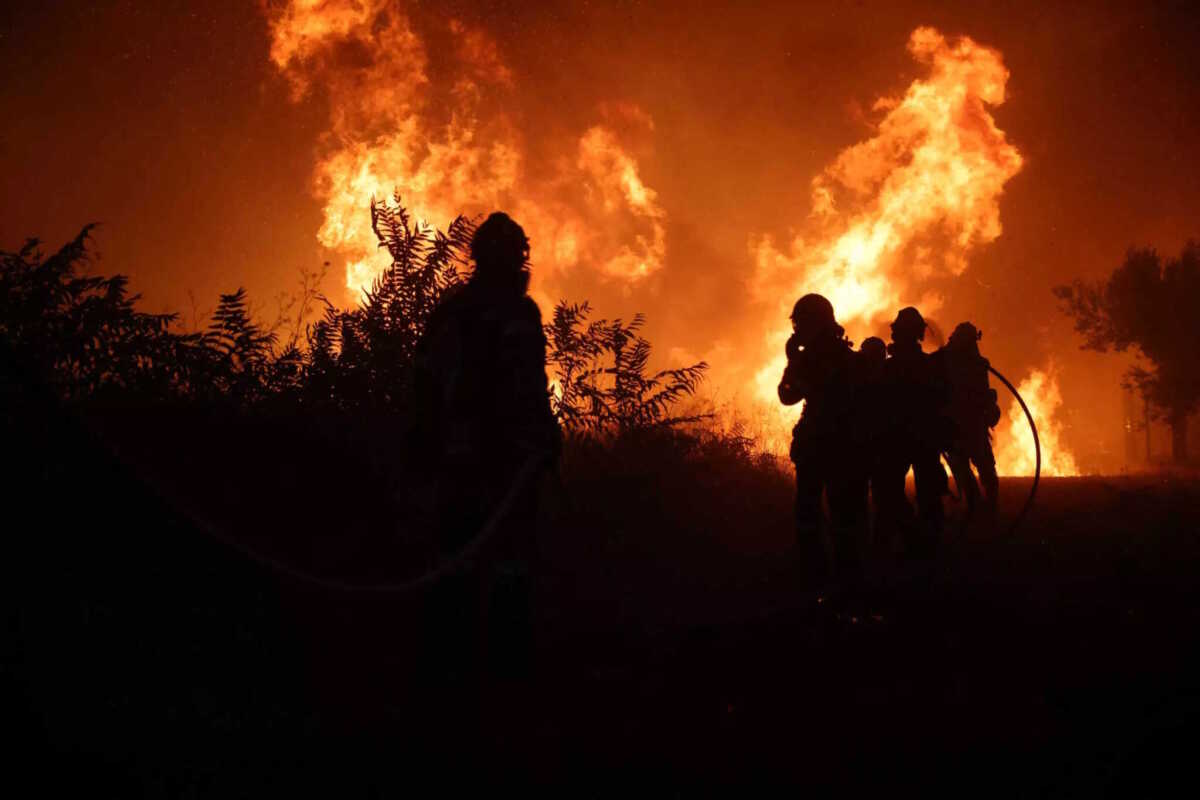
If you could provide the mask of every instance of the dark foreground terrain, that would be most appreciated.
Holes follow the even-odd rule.
[[[721,471],[719,453],[692,453],[684,475],[663,475],[664,465],[615,450],[568,452],[566,491],[549,492],[538,591],[538,657],[533,682],[483,683],[419,678],[415,639],[421,602],[413,597],[323,591],[264,569],[202,533],[194,518],[109,448],[67,426],[26,436],[6,472],[4,701],[9,781],[26,781],[25,797],[82,790],[93,796],[399,795],[433,778],[450,786],[497,778],[564,783],[583,796],[677,787],[705,792],[782,782],[843,793],[931,788],[964,796],[1186,796],[1195,790],[1194,754],[1200,717],[1200,482],[1178,478],[1093,478],[1045,480],[1033,515],[1009,542],[970,537],[930,569],[880,559],[861,591],[816,590],[792,577],[788,477],[767,469]],[[351,470],[323,494],[293,475],[303,507],[262,512],[252,477],[234,474],[205,488],[213,522],[268,547],[281,538],[293,543],[288,559],[350,577],[378,579],[390,573],[386,532],[354,533],[377,486],[356,489]],[[1011,519],[1030,482],[1005,480],[1005,519]],[[180,470],[199,443],[175,451]]]

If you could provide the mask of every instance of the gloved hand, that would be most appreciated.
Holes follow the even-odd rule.
[[[798,339],[797,334],[793,333],[788,339],[785,345],[785,354],[788,360],[791,361],[799,357],[802,347]]]
[[[995,389],[989,389],[989,397],[990,403],[987,410],[986,422],[989,428],[994,428],[1001,421],[1001,412],[998,403],[998,397]]]

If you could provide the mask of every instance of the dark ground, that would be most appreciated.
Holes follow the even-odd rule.
[[[1194,791],[1200,691],[1200,481],[1144,477],[1046,480],[1028,525],[1010,543],[967,541],[930,571],[879,564],[865,592],[817,594],[789,577],[789,481],[764,469],[726,470],[717,454],[694,453],[684,476],[664,476],[660,462],[579,451],[566,465],[571,507],[554,494],[542,539],[537,679],[529,684],[431,686],[415,677],[414,637],[420,605],[411,597],[326,592],[271,573],[201,534],[190,519],[83,429],[49,417],[21,431],[7,461],[5,709],[11,780],[33,779],[28,797],[81,789],[98,796],[397,795],[431,777],[452,786],[492,777],[558,782],[585,796],[669,786],[701,793],[784,783],[854,795],[868,791],[940,790],[962,796],[1186,796]],[[323,489],[320,476],[228,473],[206,485],[213,520],[269,548],[290,541],[292,560],[354,577],[389,575],[385,534],[372,529],[369,496],[384,488],[357,489],[354,465],[336,471],[344,485]],[[238,512],[258,482],[287,485],[307,501],[289,510]],[[171,449],[181,471],[208,434],[197,423],[191,444]],[[1006,514],[1011,517],[1029,481],[1005,480]]]

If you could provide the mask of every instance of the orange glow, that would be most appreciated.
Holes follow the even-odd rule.
[[[951,43],[933,28],[917,28],[907,46],[914,59],[929,67],[929,75],[912,83],[901,97],[879,99],[874,108],[883,114],[873,137],[846,149],[811,183],[811,211],[806,229],[783,248],[767,235],[753,237],[750,248],[756,266],[750,289],[765,306],[764,355],[752,381],[754,396],[785,429],[795,419],[795,411],[779,407],[774,391],[784,365],[783,344],[789,332],[785,325],[791,301],[808,292],[820,292],[830,299],[850,338],[859,340],[883,327],[905,305],[917,305],[927,317],[937,312],[942,298],[925,287],[930,278],[960,275],[966,268],[971,250],[1000,236],[999,200],[1006,182],[1022,168],[1022,156],[997,127],[988,107],[1004,103],[1007,74],[1000,53],[963,37]],[[770,439],[777,445],[786,439],[782,429]]]
[[[556,145],[563,153],[549,170],[530,170],[519,125],[495,99],[516,90],[515,79],[496,43],[487,34],[453,18],[443,24],[457,45],[453,77],[445,87],[429,79],[426,47],[399,6],[379,0],[294,0],[271,15],[271,61],[289,78],[296,99],[319,90],[331,107],[325,148],[314,173],[314,191],[324,203],[324,221],[316,237],[322,245],[345,258],[346,285],[353,295],[369,285],[389,262],[379,250],[366,211],[372,198],[389,198],[395,190],[420,224],[444,227],[459,213],[480,214],[504,207],[524,225],[532,241],[536,281],[549,285],[575,267],[586,266],[606,277],[633,285],[661,269],[666,254],[665,213],[615,129],[597,124]],[[652,130],[650,115],[632,106],[624,116]],[[538,293],[545,298],[552,291],[542,284]]]
[[[1030,410],[1038,429],[1042,460],[1041,471],[1044,476],[1071,476],[1080,474],[1073,455],[1063,442],[1060,426],[1054,416],[1062,402],[1054,372],[1048,369],[1034,371],[1018,385],[1018,390]],[[1014,400],[1008,410],[1007,422],[1003,419],[997,429],[995,452],[998,474],[1011,476],[1034,475],[1035,451],[1032,435],[1026,417],[1019,404]]]
[[[593,127],[580,139],[578,167],[589,179],[587,189],[598,196],[599,204],[608,215],[624,206],[648,223],[649,232],[634,232],[632,245],[626,245],[615,255],[602,265],[602,269],[610,275],[636,281],[649,275],[661,267],[665,253],[665,214],[658,204],[656,192],[644,184],[639,176],[636,162],[623,151],[610,131],[601,127]]]
[[[314,175],[314,191],[325,207],[319,243],[343,258],[351,296],[370,285],[389,260],[378,248],[366,210],[372,198],[388,198],[395,190],[419,223],[444,227],[456,214],[508,209],[526,228],[532,241],[536,300],[553,303],[573,272],[584,270],[629,291],[662,270],[668,254],[667,213],[629,146],[629,135],[651,136],[655,123],[646,111],[630,103],[601,103],[596,112],[604,120],[541,142],[535,161],[522,132],[530,127],[505,100],[520,91],[519,78],[506,64],[503,49],[484,32],[456,19],[421,21],[441,28],[455,46],[439,55],[450,67],[432,71],[426,44],[402,6],[383,0],[293,0],[270,12],[271,61],[289,80],[295,99],[315,96],[329,104],[329,121]],[[908,51],[928,72],[898,96],[878,99],[873,136],[845,149],[811,183],[811,207],[803,226],[785,246],[764,233],[751,236],[749,294],[760,307],[762,349],[714,361],[713,385],[748,385],[737,413],[755,422],[761,447],[785,453],[797,410],[780,407],[774,391],[782,370],[787,313],[794,298],[813,290],[829,297],[852,339],[876,333],[901,306],[914,304],[931,318],[943,303],[930,281],[963,274],[972,250],[1001,236],[999,201],[1006,182],[1022,168],[1022,156],[996,125],[990,109],[1003,103],[1008,75],[1000,53],[965,37],[950,41],[933,28],[918,28],[909,36]],[[668,341],[667,350],[687,349]]]

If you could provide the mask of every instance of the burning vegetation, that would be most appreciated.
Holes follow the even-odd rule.
[[[730,14],[668,9],[681,24],[619,45],[613,29],[669,19],[658,12],[491,10],[393,0],[263,0],[242,12],[261,110],[296,149],[221,165],[262,194],[206,187],[272,242],[231,262],[235,233],[174,238],[166,257],[142,236],[127,238],[178,287],[194,250],[248,282],[182,323],[135,259],[113,253],[144,288],[98,264],[92,224],[55,252],[34,241],[0,248],[0,420],[10,515],[35,520],[10,538],[11,716],[29,776],[148,791],[330,786],[335,794],[408,788],[417,774],[594,782],[595,776],[717,784],[746,776],[872,792],[902,784],[1011,787],[1007,794],[1150,795],[1185,778],[1200,641],[1194,634],[1200,488],[1185,470],[1114,476],[1122,462],[1079,421],[1104,417],[1071,392],[1126,383],[1127,418],[1168,425],[1175,461],[1186,463],[1200,397],[1200,244],[1164,253],[1136,247],[1097,280],[1079,219],[1107,228],[1092,253],[1118,255],[1129,235],[1172,243],[1176,228],[1114,225],[1087,202],[1051,207],[1065,143],[1085,149],[1076,120],[1052,129],[1018,102],[1070,71],[1118,98],[1117,88],[1078,63],[1050,22],[1026,48],[1020,21],[977,25],[987,12],[937,13],[980,32],[977,39],[916,27],[903,6],[861,13],[880,25],[787,73],[782,48],[754,61],[746,46],[808,44],[831,29],[809,9]],[[317,241],[327,270],[307,272],[273,324],[251,300],[279,279],[259,253],[292,263],[287,241]],[[849,134],[779,125],[862,92],[872,100]],[[264,208],[299,177],[310,184],[292,228],[241,210]],[[1067,349],[1068,325],[1053,330],[1053,297],[1087,350],[1128,354],[1107,376]],[[648,51],[695,73],[692,98],[652,72]],[[181,163],[157,171],[132,116],[133,164],[187,183]],[[1073,102],[1071,117],[1131,106],[1042,90]],[[1147,193],[1174,189],[1126,153]],[[1128,124],[1177,134],[1143,104]],[[796,24],[772,43],[746,35],[782,21]],[[20,103],[15,127],[54,134]],[[715,40],[740,49],[730,58],[693,56]],[[80,125],[69,135],[103,149],[106,133]],[[1160,100],[1159,75],[1147,69],[1139,87]],[[622,60],[629,84],[595,76]],[[861,66],[851,82],[816,67]],[[579,36],[559,17],[599,23]],[[206,90],[223,82],[188,64]],[[572,46],[606,51],[572,63]],[[795,106],[761,110],[789,90]]]
[[[846,149],[813,182],[808,226],[783,251],[769,236],[756,237],[751,245],[756,267],[752,290],[763,302],[763,319],[784,321],[789,299],[812,290],[830,297],[849,336],[858,340],[883,328],[900,306],[914,304],[930,317],[940,309],[944,298],[928,287],[935,278],[958,277],[967,269],[971,251],[1001,236],[999,200],[1006,182],[1022,168],[1022,156],[997,126],[988,108],[1004,103],[1008,74],[999,52],[964,37],[952,42],[932,28],[917,28],[909,38],[909,53],[930,70],[927,78],[914,81],[901,97],[881,97],[873,108],[883,114],[873,137]],[[1060,402],[1057,387],[1049,372],[1038,370],[1020,387],[1040,427],[1047,429],[1042,442],[1044,464],[1054,464],[1054,474],[1076,474],[1073,459],[1057,435],[1052,415]],[[791,419],[774,401],[775,383],[784,363],[785,327],[770,322],[762,335],[769,354],[755,376],[756,400],[785,424]],[[1010,412],[1020,431],[1003,431],[998,466],[1002,475],[1025,475],[1034,473],[1032,438],[1019,406],[1013,401]],[[781,424],[771,440],[785,441]]]
[[[1043,475],[1056,476],[1078,475],[1079,471],[1072,454],[1062,441],[1062,434],[1056,415],[1062,401],[1053,371],[1035,370],[1018,385],[1018,391],[1026,403],[1037,425],[1041,454],[1041,471]],[[1031,431],[1023,411],[1017,403],[1013,402],[1006,417],[998,428],[996,453],[997,471],[1003,475],[1033,475],[1035,467],[1035,450]]]
[[[667,212],[616,128],[602,121],[534,149],[507,101],[521,86],[497,42],[458,19],[443,21],[446,46],[418,33],[406,10],[383,0],[293,0],[270,8],[271,61],[287,79],[296,99],[316,93],[328,104],[328,123],[314,172],[314,190],[325,206],[318,242],[344,259],[346,285],[353,295],[369,288],[390,262],[371,232],[366,206],[396,192],[418,223],[443,226],[459,214],[505,208],[523,222],[534,244],[535,296],[547,307],[560,297],[571,271],[588,270],[632,293],[667,263]],[[761,321],[760,343],[735,364],[715,350],[709,357],[716,389],[752,384],[733,404],[740,416],[755,420],[761,447],[782,454],[794,415],[775,401],[775,385],[782,370],[786,311],[799,295],[815,291],[830,298],[851,339],[873,335],[899,307],[912,304],[934,319],[944,300],[934,283],[964,274],[972,252],[1002,235],[999,203],[1005,184],[1022,168],[1022,155],[998,127],[989,109],[1004,103],[1008,73],[1000,53],[967,37],[949,39],[931,27],[913,30],[907,50],[927,72],[901,94],[877,99],[873,136],[847,148],[811,182],[811,209],[786,246],[761,233],[749,237],[753,267],[747,287]],[[1074,474],[1073,458],[1054,432],[1058,392],[1050,370],[1040,369],[1022,384],[1035,395],[1026,398],[1043,429],[1044,461],[1064,474]],[[1031,474],[1033,461],[1005,442],[1000,444],[1002,474]],[[653,133],[653,119],[641,108],[621,105],[622,129]],[[691,353],[692,341],[666,341],[670,352]]]
[[[271,60],[287,78],[296,99],[316,91],[329,106],[329,118],[314,176],[314,191],[324,203],[324,221],[317,235],[320,244],[345,259],[346,287],[356,296],[381,274],[389,262],[378,248],[363,210],[374,199],[399,194],[418,223],[443,228],[460,213],[476,214],[502,207],[522,222],[536,246],[538,291],[544,305],[557,297],[562,277],[573,269],[588,268],[631,287],[663,267],[666,248],[665,213],[615,129],[599,120],[548,149],[552,156],[534,160],[520,123],[506,102],[518,85],[497,44],[484,33],[456,19],[445,20],[444,31],[454,44],[435,51],[416,31],[404,10],[387,0],[294,0],[270,10]],[[638,108],[626,108],[620,115],[630,128],[653,130],[653,120]]]

